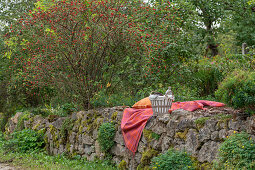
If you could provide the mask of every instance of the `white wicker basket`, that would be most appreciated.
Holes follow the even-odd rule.
[[[171,90],[171,88],[170,86],[166,92],[166,94],[162,96],[162,95],[157,94],[157,92],[152,92],[149,97],[149,98],[151,102],[153,111],[153,115],[158,116],[158,115],[162,115],[168,113],[169,109],[171,108],[172,102],[174,99],[174,97]]]

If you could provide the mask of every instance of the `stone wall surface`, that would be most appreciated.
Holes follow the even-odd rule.
[[[63,117],[51,116],[44,118],[39,115],[33,116],[24,122],[25,128],[31,128],[36,130],[45,129],[45,138],[47,145],[46,147],[49,153],[55,155],[65,153],[74,155],[77,154],[90,160],[94,160],[95,158],[104,159],[105,153],[101,151],[99,143],[97,139],[98,135],[98,129],[103,122],[113,122],[116,126],[116,133],[114,138],[115,144],[110,151],[113,156],[113,160],[116,164],[125,161],[129,169],[135,169],[139,166],[142,167],[149,163],[151,157],[160,153],[166,152],[171,147],[179,150],[183,149],[187,151],[201,163],[210,163],[217,158],[217,154],[220,143],[226,138],[232,134],[244,131],[252,135],[252,137],[255,141],[255,117],[247,117],[245,114],[237,113],[231,108],[208,108],[206,111],[202,110],[191,112],[180,109],[174,111],[170,114],[165,114],[157,117],[153,116],[147,123],[138,146],[139,147],[134,157],[126,150],[120,126],[124,107],[115,107],[85,111],[74,113],[68,117]],[[17,113],[9,122],[8,131],[12,132],[17,124],[17,120],[21,113]],[[74,124],[72,129],[64,129],[66,119],[70,119]]]

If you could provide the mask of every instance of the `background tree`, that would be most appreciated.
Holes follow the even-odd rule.
[[[233,3],[229,4],[230,7],[229,8],[234,12],[230,15],[232,19],[232,29],[235,30],[237,43],[240,47],[242,43],[246,43],[250,46],[254,46],[255,44],[255,31],[253,28],[253,27],[255,23],[255,2],[253,1],[246,0],[244,1],[236,1]]]

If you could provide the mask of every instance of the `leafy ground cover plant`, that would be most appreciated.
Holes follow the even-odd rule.
[[[244,132],[238,134],[234,132],[234,134],[225,140],[221,145],[219,151],[219,162],[215,164],[216,169],[254,169],[255,167],[255,144],[254,140],[250,137],[250,135]]]
[[[185,152],[181,151],[178,151],[173,149],[169,149],[167,152],[158,156],[153,158],[151,163],[151,167],[154,169],[164,170],[169,169],[180,169],[184,170],[189,169],[195,169],[192,167],[193,163],[190,156]]]
[[[26,152],[29,151],[38,150],[43,148],[45,144],[43,139],[43,135],[39,132],[29,129],[23,129],[25,130],[15,132],[11,134],[8,138],[3,144],[3,148],[8,151]]]
[[[102,151],[106,152],[111,149],[111,148],[114,144],[113,137],[114,139],[115,133],[115,126],[111,123],[110,123],[106,122],[108,123],[103,123],[99,128],[98,135],[98,139],[100,146],[102,150]]]

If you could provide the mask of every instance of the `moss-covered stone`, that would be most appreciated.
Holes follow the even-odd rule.
[[[233,116],[229,114],[217,114],[219,115],[215,115],[214,118],[220,121],[227,121],[233,118]]]
[[[48,142],[48,138],[45,134],[44,139],[44,141],[46,145],[50,142]]]
[[[32,123],[34,122],[34,116],[30,117],[28,121]]]
[[[193,161],[192,167],[197,170],[209,170],[213,169],[213,164],[211,163],[206,162],[204,163],[199,162],[197,158],[192,156],[191,157],[192,163]]]
[[[60,132],[61,137],[65,139],[66,141],[68,134],[68,132],[72,130],[74,125],[74,121],[70,118],[66,118],[63,123],[61,127]]]
[[[218,120],[218,123],[215,125],[219,128],[221,128],[221,124],[224,123],[224,128],[227,129],[228,129],[228,124],[229,120],[230,120],[234,117],[231,115],[219,114],[213,117]]]
[[[147,142],[149,143],[154,139],[159,140],[160,136],[160,135],[156,133],[151,131],[151,130],[144,129],[143,132],[143,134]]]
[[[150,162],[152,158],[158,155],[158,151],[155,150],[151,148],[149,148],[144,152],[142,154],[140,166],[140,168],[143,168],[150,164]]]
[[[57,120],[59,117],[58,115],[49,115],[47,118],[49,122],[53,122]]]
[[[206,170],[210,170],[213,169],[213,164],[211,163],[206,162],[206,163],[201,164],[200,169]]]
[[[81,123],[82,119],[80,118],[78,119],[73,123],[76,125]]]
[[[24,129],[25,128],[24,123],[25,120],[29,120],[30,116],[30,113],[24,113],[20,116],[19,116],[16,128],[15,127],[15,131],[19,131]]]
[[[228,129],[228,120],[219,120],[217,124],[216,123],[217,128],[222,128],[222,125],[223,123],[224,125],[223,124],[224,127],[223,128],[226,129]]]
[[[127,164],[125,160],[123,160],[119,163],[118,168],[120,170],[126,170],[127,168]]]
[[[99,128],[103,121],[103,117],[100,115],[97,117],[94,116],[93,118],[90,118],[82,123],[86,128],[87,126],[86,130],[87,134],[92,135],[92,131],[95,129],[97,130]]]
[[[51,135],[53,135],[54,137],[56,130],[56,128],[52,125],[50,123],[49,128]]]
[[[72,144],[68,143],[66,145],[66,151],[69,153],[71,153],[70,147],[71,149],[71,145]]]
[[[178,132],[175,134],[175,138],[180,138],[186,140],[186,136],[188,132],[189,129],[185,129],[185,131],[183,132]]]
[[[59,139],[59,133],[56,128],[52,125],[49,125],[51,136],[52,134],[53,143],[56,143]]]
[[[200,170],[200,166],[201,164],[197,159],[196,157],[191,156],[192,163],[193,161],[192,167],[197,170]]]
[[[41,125],[41,121],[40,121],[33,127],[31,128],[34,130],[40,130],[37,128]]]
[[[112,112],[111,119],[112,120],[116,120],[117,118],[118,112],[117,111],[113,113]]]
[[[54,144],[57,149],[58,149],[60,145],[60,141],[58,140],[56,140]]]
[[[196,118],[195,123],[198,129],[202,129],[200,128],[204,127],[206,121],[210,119],[210,117],[202,117],[197,119]]]
[[[140,163],[137,168],[137,170],[152,170],[152,168],[148,165],[144,166],[143,167]]]
[[[83,129],[83,125],[81,124],[79,127],[78,134],[82,134]]]
[[[39,130],[38,131],[39,134],[45,135],[45,134],[47,130],[46,128],[43,128]]]

